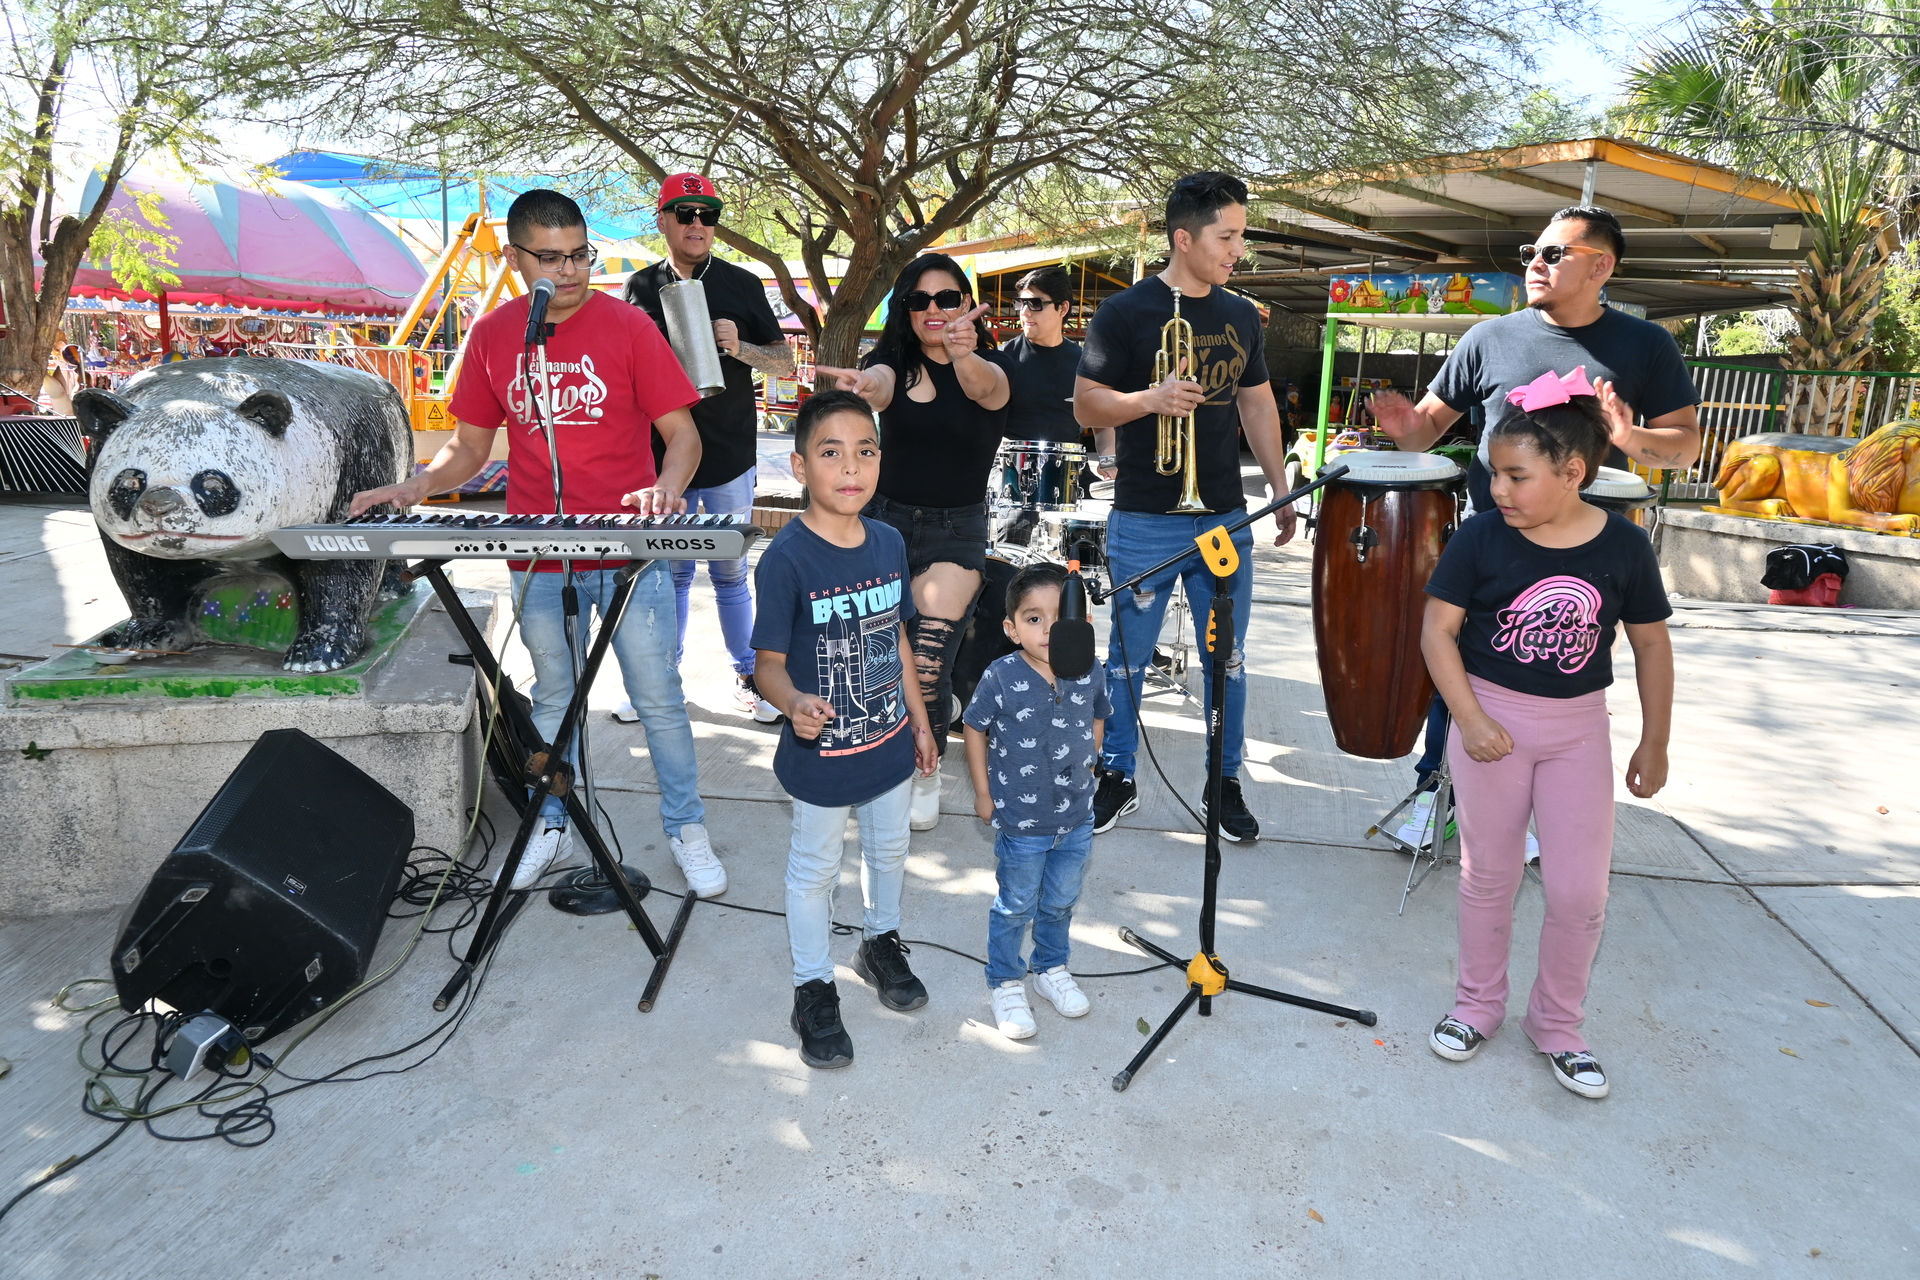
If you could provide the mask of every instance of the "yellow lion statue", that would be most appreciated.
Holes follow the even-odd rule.
[[[1920,420],[1894,421],[1860,440],[1782,433],[1763,433],[1737,439],[1727,447],[1713,485],[1721,497],[1720,513],[1803,519],[1906,535],[1920,534]]]

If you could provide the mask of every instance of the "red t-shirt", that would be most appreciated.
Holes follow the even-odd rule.
[[[700,399],[662,334],[645,312],[596,292],[568,319],[558,324],[547,343],[547,380],[562,471],[564,505],[568,514],[616,514],[631,511],[621,506],[622,495],[656,483],[651,431],[654,420]],[[450,410],[455,420],[483,428],[509,430],[507,512],[519,514],[549,514],[552,510],[552,472],[544,435],[530,406],[525,377],[528,298],[523,295],[482,316],[472,327]],[[540,561],[540,571],[558,571],[558,562]],[[576,568],[598,567],[577,561]]]

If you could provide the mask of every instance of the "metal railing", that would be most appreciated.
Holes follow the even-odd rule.
[[[1673,476],[1668,497],[1679,500],[1715,500],[1712,484],[1727,444],[1744,436],[1767,431],[1858,438],[1892,422],[1920,415],[1920,372],[1814,372],[1773,370],[1705,361],[1686,361],[1701,398],[1698,413],[1703,432],[1702,456],[1694,466]]]

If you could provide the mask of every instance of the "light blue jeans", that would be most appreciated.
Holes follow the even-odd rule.
[[[847,816],[850,808],[858,820],[862,855],[863,935],[869,939],[899,928],[905,859],[909,845],[910,776],[893,789],[857,806],[821,807],[793,799],[792,835],[786,879],[786,911],[796,987],[813,980],[834,981],[834,968],[830,953],[833,893],[839,881]]]
[[[738,674],[751,675],[756,657],[750,642],[753,623],[753,610],[747,561],[743,558],[725,561],[711,560],[705,562],[716,600],[723,639]],[[719,486],[684,491],[688,514],[700,512],[745,515],[751,511],[758,467],[751,467],[739,477]],[[699,561],[672,561],[672,573],[677,609],[677,640],[673,660],[677,669],[683,656],[690,609],[690,593]]]
[[[1068,832],[1042,835],[998,834],[995,846],[998,892],[990,910],[986,976],[989,987],[1023,978],[1029,970],[1040,973],[1068,963],[1070,922],[1081,888],[1093,838],[1092,819]],[[1030,964],[1020,959],[1028,922],[1032,921],[1033,949]]]
[[[693,736],[677,669],[671,661],[674,619],[671,575],[665,563],[656,562],[638,576],[622,623],[610,646],[629,698],[639,714],[662,795],[660,810],[666,834],[677,837],[684,824],[704,822]],[[549,741],[559,727],[574,691],[573,669],[567,655],[562,597],[564,573],[534,572],[521,610],[520,635],[532,659],[535,678],[531,693],[534,724]],[[603,616],[615,590],[615,569],[582,571],[574,575],[580,598],[579,663],[584,666],[594,614]],[[542,808],[547,818],[565,818],[564,802],[549,795]],[[514,599],[519,599],[526,573],[511,574]],[[578,765],[577,738],[568,759]]]
[[[1111,601],[1112,625],[1106,665],[1108,688],[1115,712],[1105,728],[1101,766],[1134,777],[1139,736],[1137,721],[1145,669],[1159,636],[1175,579],[1183,579],[1200,649],[1207,723],[1211,723],[1212,655],[1205,650],[1204,637],[1215,581],[1201,559],[1194,539],[1238,516],[1239,512],[1192,516],[1114,511],[1109,515],[1107,551],[1112,580],[1121,581],[1185,549],[1194,552],[1188,559],[1150,578]],[[1252,600],[1252,530],[1241,529],[1232,536],[1240,557],[1240,567],[1228,583],[1234,609],[1234,639],[1228,668],[1224,714],[1223,775],[1237,778],[1243,758],[1246,691],[1243,650]]]

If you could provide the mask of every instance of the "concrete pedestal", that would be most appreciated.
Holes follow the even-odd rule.
[[[7,838],[0,846],[0,919],[110,907],[131,902],[263,731],[297,727],[332,747],[414,809],[418,842],[454,852],[467,828],[466,810],[482,777],[472,668],[447,661],[468,649],[436,600],[419,609],[351,693],[286,696],[105,696],[56,701],[12,696],[0,710],[0,802]],[[492,623],[492,592],[462,592],[485,634]]]
[[[1725,515],[1669,507],[1661,513],[1659,556],[1667,589],[1691,598],[1746,603],[1767,603],[1768,589],[1761,585],[1767,554],[1776,547],[1798,543],[1831,543],[1846,555],[1850,570],[1841,595],[1841,603],[1862,608],[1920,610],[1920,539],[1819,525]]]

